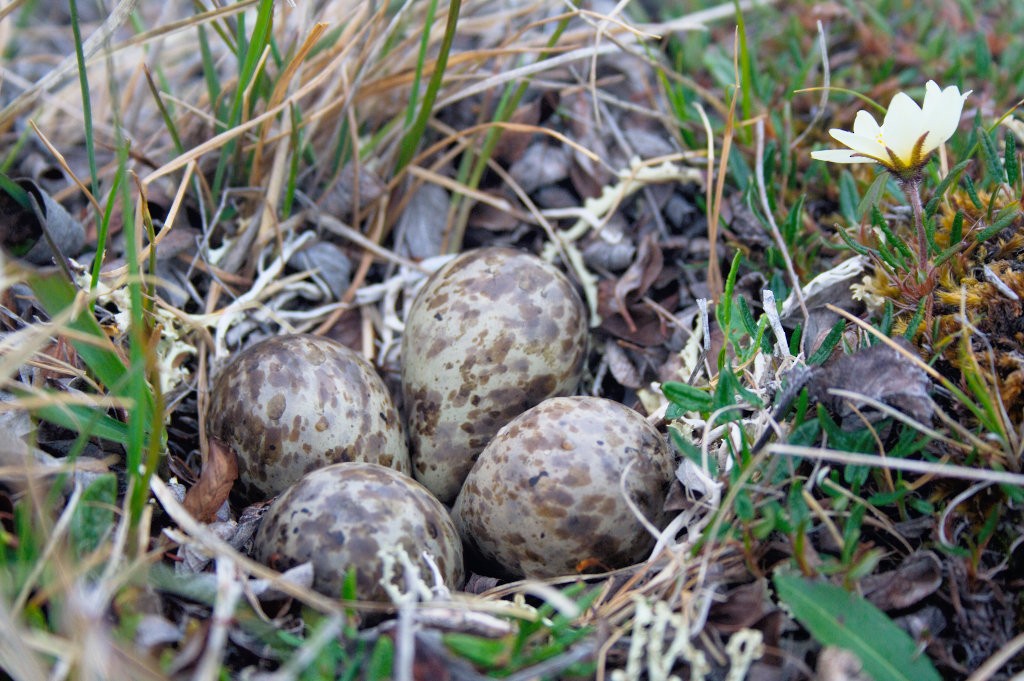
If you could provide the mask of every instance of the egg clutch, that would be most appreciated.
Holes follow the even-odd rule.
[[[580,563],[611,570],[644,560],[656,540],[639,516],[659,530],[666,525],[665,499],[676,465],[665,438],[638,413],[611,399],[575,396],[587,354],[588,323],[585,305],[568,279],[554,266],[526,252],[502,247],[463,252],[427,279],[409,309],[402,341],[402,419],[383,381],[360,355],[329,339],[307,335],[280,336],[256,343],[238,354],[214,379],[207,419],[209,434],[231,447],[239,459],[236,497],[249,503],[278,495],[257,531],[255,557],[279,570],[310,561],[314,571],[314,589],[338,597],[345,574],[354,568],[359,600],[388,600],[380,582],[385,553],[401,548],[426,574],[440,574],[449,588],[460,589],[465,573],[464,558],[475,572],[506,578],[547,577],[574,573]]]

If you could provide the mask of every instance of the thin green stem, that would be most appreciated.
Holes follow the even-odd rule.
[[[94,196],[99,196],[98,177],[98,169],[95,154],[90,90],[89,85],[82,39],[79,21],[78,9],[76,0],[69,0],[69,9],[79,76],[82,104],[82,110],[84,122],[86,153],[89,164],[91,179],[90,188]]]

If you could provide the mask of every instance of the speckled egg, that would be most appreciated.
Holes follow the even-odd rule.
[[[574,573],[586,569],[616,569],[645,559],[654,542],[626,503],[619,481],[626,469],[624,488],[644,516],[661,529],[669,520],[663,509],[675,466],[674,458],[662,436],[640,414],[617,402],[596,397],[563,397],[546,400],[513,420],[498,432],[474,465],[454,505],[453,517],[468,550],[482,562],[477,571],[490,571],[508,576],[541,578]]]
[[[408,312],[402,346],[402,385],[414,475],[444,503],[453,501],[476,457],[500,427],[525,410],[549,397],[573,393],[579,381],[586,352],[588,327],[585,306],[573,286],[558,269],[531,254],[508,248],[487,248],[464,252],[441,268],[425,283]]]
[[[408,474],[411,468],[402,424],[386,386],[369,363],[352,350],[330,339],[308,335],[285,335],[261,341],[240,352],[217,376],[211,395],[208,411],[208,433],[232,447],[238,458],[239,477],[235,488],[246,500],[257,500],[278,494],[308,472],[337,462],[354,461],[377,463]]]
[[[447,509],[422,486],[409,477],[392,469],[369,463],[341,463],[317,470],[303,477],[276,500],[263,518],[255,539],[255,558],[281,571],[312,561],[315,590],[332,597],[340,596],[346,572],[351,568],[356,569],[357,599],[372,601],[387,601],[388,597],[380,583],[384,566],[383,554],[401,547],[420,569],[422,580],[433,587],[433,570],[421,554],[429,554],[449,589],[459,589],[464,578],[462,545]]]

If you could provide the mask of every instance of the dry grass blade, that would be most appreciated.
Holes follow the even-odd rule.
[[[932,475],[938,477],[980,481],[1003,485],[1024,486],[1024,475],[1009,472],[988,470],[947,464],[905,459],[883,458],[871,455],[817,448],[782,444],[773,444],[768,447],[769,453],[793,457],[800,457],[837,463],[882,468]]]

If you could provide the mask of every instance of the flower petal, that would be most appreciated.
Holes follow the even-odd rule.
[[[912,158],[915,145],[922,135],[928,131],[925,127],[921,108],[905,93],[899,92],[892,99],[882,125],[882,134],[884,145],[893,152],[899,161],[905,165],[909,165],[918,159]]]
[[[872,137],[866,137],[847,131],[839,129],[831,129],[830,133],[834,139],[855,151],[865,156],[878,159],[887,159],[888,155],[883,145],[878,142],[876,138]]]
[[[935,81],[929,81],[926,85],[926,92],[922,114],[924,125],[929,133],[921,152],[926,154],[944,143],[952,136],[959,124],[964,102],[970,91],[961,94],[956,86],[950,86],[941,91]]]
[[[867,157],[852,150],[842,149],[831,149],[827,150],[812,151],[811,155],[814,159],[828,162],[853,164],[851,163],[865,163],[876,162],[875,159]]]
[[[881,135],[881,129],[873,116],[865,110],[859,110],[856,115],[853,127],[853,133],[860,136],[876,139]]]

